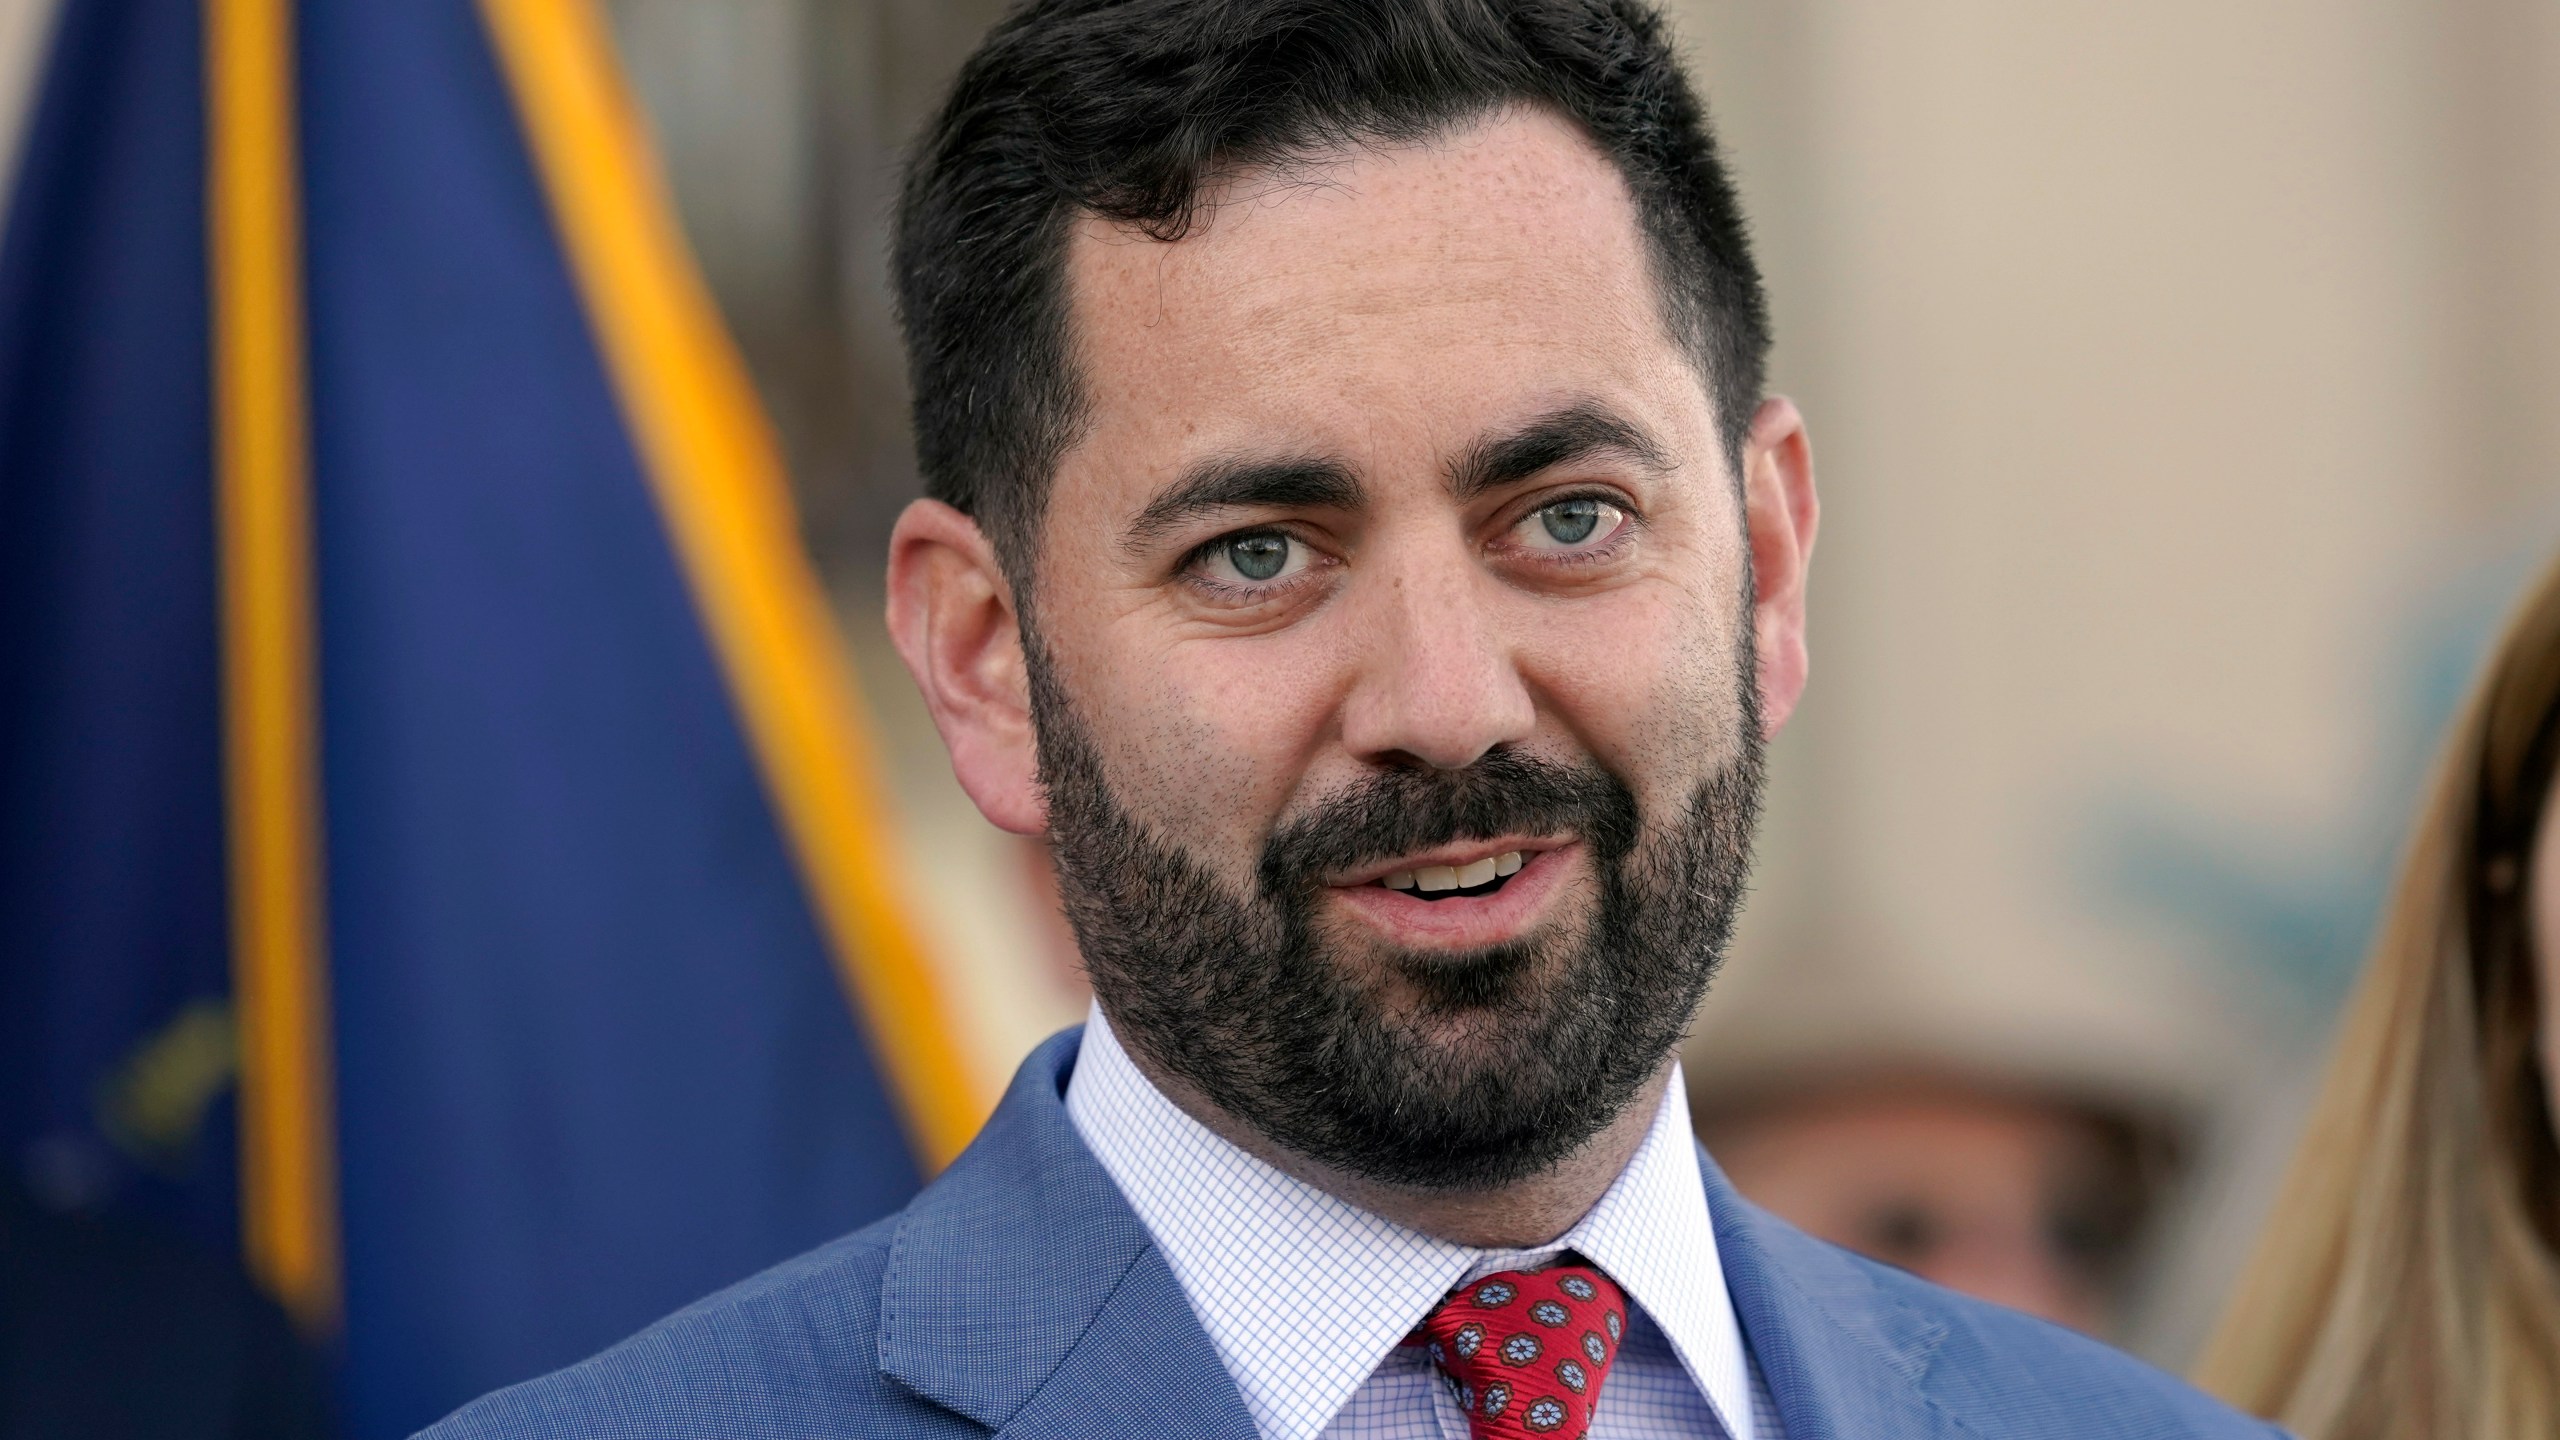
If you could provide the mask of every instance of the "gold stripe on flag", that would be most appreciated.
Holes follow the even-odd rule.
[[[778,450],[735,349],[692,262],[621,82],[601,16],[588,0],[480,0],[606,368],[818,921],[920,1158],[929,1172],[949,1162],[990,1109],[962,1049],[913,917],[851,666],[801,542]]]
[[[310,1328],[328,1327],[337,1315],[340,1277],[325,951],[297,156],[293,88],[293,20],[289,0],[208,0],[205,8],[209,253],[224,733],[235,1000],[241,1043],[240,1125],[244,1247],[249,1268]]]

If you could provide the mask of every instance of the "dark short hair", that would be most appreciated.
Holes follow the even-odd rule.
[[[908,354],[918,457],[928,493],[977,518],[1026,602],[1032,546],[1056,464],[1073,439],[1080,412],[1064,280],[1066,241],[1073,221],[1091,213],[1170,241],[1191,228],[1204,188],[1237,171],[1323,157],[1356,144],[1421,140],[1510,106],[1541,106],[1577,122],[1626,179],[1646,235],[1670,328],[1704,374],[1725,448],[1736,460],[1763,383],[1769,338],[1765,301],[1733,187],[1659,15],[1641,0],[1026,0],[1000,21],[962,67],[949,98],[915,145],[901,195],[892,264]]]

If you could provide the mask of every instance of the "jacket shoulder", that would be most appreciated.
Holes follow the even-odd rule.
[[[882,1279],[901,1215],[894,1215],[702,1300],[580,1364],[484,1396],[423,1433],[418,1440],[676,1440],[680,1437],[720,1437],[724,1440],[806,1440],[850,1434],[916,1437],[920,1440],[983,1436],[981,1429],[917,1397],[881,1374],[877,1356]]]
[[[1940,1327],[1942,1337],[1914,1379],[1934,1403],[1988,1440],[2057,1436],[2135,1440],[2282,1440],[2283,1432],[2118,1349],[2051,1323],[1940,1287],[1902,1271],[1843,1252],[1834,1252],[1865,1272],[1884,1295]]]

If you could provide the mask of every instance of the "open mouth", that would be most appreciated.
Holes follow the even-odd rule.
[[[1373,882],[1387,889],[1401,891],[1430,902],[1495,893],[1522,868],[1525,859],[1520,851],[1508,851],[1457,866],[1429,866],[1391,873]]]

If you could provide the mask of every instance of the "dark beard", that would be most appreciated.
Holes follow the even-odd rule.
[[[1280,1147],[1377,1184],[1445,1191],[1493,1188],[1548,1169],[1614,1119],[1677,1043],[1722,957],[1745,881],[1762,780],[1762,739],[1753,687],[1739,686],[1739,755],[1696,789],[1684,811],[1647,835],[1630,789],[1606,770],[1497,749],[1464,770],[1386,769],[1277,831],[1263,848],[1255,896],[1242,897],[1127,813],[1104,777],[1099,754],[1035,645],[1027,646],[1034,720],[1062,899],[1096,992],[1118,1035],[1141,1055]],[[1324,877],[1441,844],[1524,833],[1578,836],[1601,894],[1586,927],[1552,928],[1469,954],[1385,952],[1383,967],[1419,997],[1412,1018],[1391,1013],[1377,979],[1364,979],[1316,931]]]

